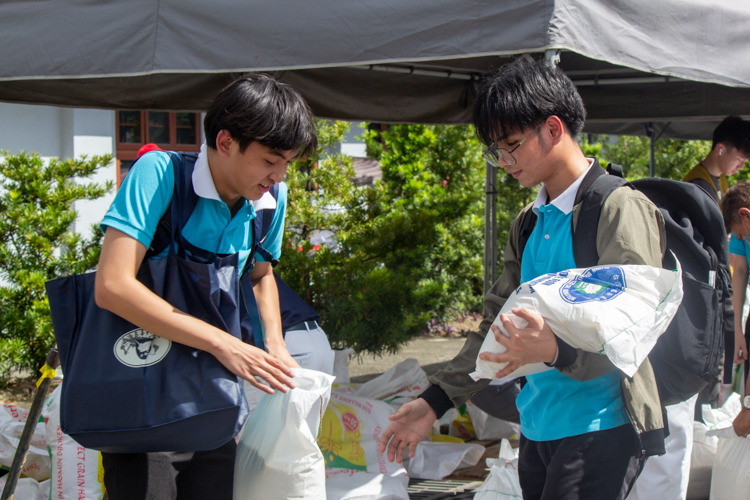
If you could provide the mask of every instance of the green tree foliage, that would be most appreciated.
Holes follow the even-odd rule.
[[[580,142],[582,149],[587,156],[597,156],[604,165],[610,162],[622,165],[625,176],[629,181],[649,176],[650,154],[650,141],[647,137],[625,136],[619,136],[616,142],[611,143],[608,136],[594,136],[594,140],[590,142],[584,137]],[[680,180],[686,175],[688,171],[704,158],[710,151],[710,141],[688,141],[672,139],[658,139],[655,143],[655,173],[657,177]]]
[[[111,182],[104,185],[77,181],[89,178],[97,169],[111,162],[111,155],[62,161],[54,158],[45,164],[38,154],[9,155],[7,151],[0,152],[0,204],[0,373],[6,378],[11,370],[29,369],[35,371],[43,365],[48,351],[55,343],[44,285],[45,281],[73,273],[81,273],[95,267],[98,261],[102,234],[96,226],[92,239],[84,239],[70,229],[77,215],[72,206],[75,201],[96,199],[112,188]]]
[[[481,304],[484,191],[484,166],[479,145],[469,127],[436,127],[413,125],[396,125],[382,133],[364,132],[370,155],[381,162],[383,180],[371,186],[355,186],[351,158],[327,153],[347,132],[347,123],[320,121],[319,128],[321,148],[310,158],[295,163],[287,174],[290,196],[282,263],[278,269],[281,276],[321,314],[326,331],[334,344],[374,353],[393,352],[404,342],[420,332],[431,318],[446,318],[453,311],[479,310]],[[309,238],[318,232],[326,230],[335,234],[334,243],[314,250]]]

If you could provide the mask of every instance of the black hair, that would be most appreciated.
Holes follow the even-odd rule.
[[[586,112],[583,102],[574,84],[561,69],[548,65],[543,59],[531,60],[520,58],[490,76],[477,97],[473,112],[473,121],[478,137],[488,146],[503,139],[512,133],[535,127],[548,117],[554,115],[560,118],[573,138],[577,137],[584,125]]]
[[[272,149],[281,151],[300,150],[299,157],[307,156],[317,148],[317,136],[313,114],[301,95],[289,85],[281,83],[266,75],[258,74],[249,74],[239,78],[227,86],[218,94],[209,107],[204,118],[204,129],[208,146],[215,149],[217,135],[222,130],[227,130],[233,139],[239,143],[241,153],[254,141]]]
[[[744,181],[740,181],[728,190],[722,198],[721,205],[722,213],[727,233],[731,232],[731,227],[740,221],[739,210],[744,207],[750,209],[750,184]]]
[[[717,126],[713,133],[712,150],[717,144],[722,143],[728,147],[732,147],[738,149],[746,156],[750,156],[750,122],[743,119],[737,116],[728,116]]]

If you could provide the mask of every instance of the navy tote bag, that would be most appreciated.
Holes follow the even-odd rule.
[[[62,386],[61,429],[84,447],[112,453],[137,453],[171,451],[199,451],[216,449],[237,435],[248,414],[242,381],[228,370],[211,354],[156,336],[95,304],[94,295],[95,272],[52,280],[46,283],[53,325],[65,378]],[[194,194],[191,180],[192,162],[184,169],[181,156],[171,153],[175,177],[175,189],[170,207],[172,243],[166,257],[144,261],[137,276],[138,280],[177,309],[200,319],[241,339],[240,314],[241,302],[237,254],[217,255],[197,248],[182,239],[182,229],[194,206],[187,199]]]

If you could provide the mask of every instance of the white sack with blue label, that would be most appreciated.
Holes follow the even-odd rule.
[[[554,333],[572,347],[589,352],[606,355],[615,366],[629,376],[633,376],[674,317],[683,297],[681,269],[678,262],[676,271],[642,265],[599,266],[583,269],[573,269],[541,276],[518,287],[504,305],[494,322],[505,335],[509,336],[500,322],[500,314],[506,314],[519,329],[528,325],[525,320],[511,313],[512,309],[525,308],[541,315]],[[475,371],[469,375],[475,380],[492,379],[508,364],[485,361],[478,358]],[[551,369],[543,363],[523,365],[505,378],[513,378],[541,372]],[[490,329],[479,352],[501,353],[505,351]]]

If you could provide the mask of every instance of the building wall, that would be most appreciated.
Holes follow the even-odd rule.
[[[0,149],[8,149],[12,155],[22,150],[39,153],[44,159],[55,157],[64,159],[107,154],[116,155],[116,112],[112,110],[61,108],[46,106],[0,103]],[[75,207],[79,214],[73,229],[86,237],[90,237],[92,225],[100,222],[115,196],[115,188],[98,200],[76,202]],[[359,122],[354,122],[339,148],[334,148],[331,153],[343,153],[360,158],[365,156],[365,143],[356,137],[364,133]],[[100,169],[93,179],[84,181],[102,183],[110,181],[117,185],[118,168],[116,159],[110,164]],[[205,141],[202,121],[205,115],[201,113],[200,136]]]
[[[22,150],[29,152],[37,152],[44,158],[63,156],[62,150],[63,108],[58,108],[47,106],[36,106],[5,103],[0,103],[0,149],[6,149],[12,154],[17,154]]]
[[[0,149],[7,149],[12,154],[17,154],[22,150],[39,153],[44,160],[53,157],[64,159],[107,154],[114,154],[115,122],[115,112],[110,110],[62,108],[43,106],[0,103]],[[114,189],[103,197],[97,200],[76,202],[75,208],[78,212],[78,218],[73,229],[86,237],[90,236],[90,226],[100,221],[114,197]],[[104,182],[110,180],[116,183],[117,177],[116,162],[114,161],[99,170],[93,179],[84,182]]]
[[[106,154],[115,154],[115,112],[110,110],[84,109],[69,109],[64,114],[71,114],[72,127],[66,127],[65,132],[70,135],[69,140],[63,143],[67,145],[72,143],[72,154],[64,156],[78,158],[83,155],[92,156],[100,156]],[[75,203],[75,208],[78,214],[74,230],[86,237],[90,236],[92,224],[99,224],[115,196],[115,188],[97,200],[83,200]],[[83,182],[104,183],[110,180],[116,187],[117,177],[117,164],[114,159],[110,164],[100,169],[91,179]]]

